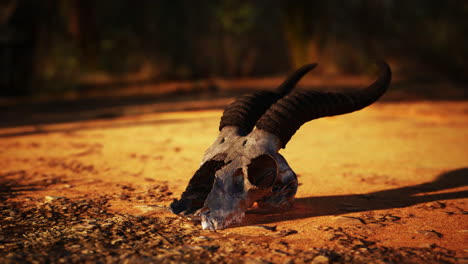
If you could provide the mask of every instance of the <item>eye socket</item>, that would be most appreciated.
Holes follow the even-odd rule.
[[[248,173],[248,180],[254,185],[262,189],[266,189],[272,187],[275,181],[278,171],[276,161],[269,155],[264,154],[258,157],[254,158],[251,162],[247,167]]]

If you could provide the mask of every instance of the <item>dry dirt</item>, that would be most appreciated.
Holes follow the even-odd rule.
[[[353,114],[316,120],[304,125],[282,152],[299,177],[300,184],[294,208],[286,212],[272,213],[250,209],[241,225],[218,231],[202,231],[200,224],[169,213],[167,207],[173,198],[178,198],[198,166],[204,150],[215,140],[221,111],[217,110],[144,114],[108,119],[0,129],[0,263],[96,263],[176,263],[180,262],[199,263],[336,263],[468,263],[468,102],[431,102],[379,103]]]

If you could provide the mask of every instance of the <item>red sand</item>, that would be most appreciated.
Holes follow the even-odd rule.
[[[468,257],[468,186],[468,102],[418,102],[414,103],[378,103],[364,110],[347,115],[316,120],[304,125],[281,152],[298,175],[300,184],[295,205],[291,211],[280,214],[269,214],[253,211],[248,213],[241,226],[228,228],[219,233],[228,235],[233,234],[256,235],[269,231],[250,227],[257,224],[275,226],[279,229],[293,229],[299,232],[284,238],[290,246],[303,249],[336,245],[324,228],[349,227],[354,234],[388,247],[424,247],[431,243],[456,251],[457,257]],[[71,198],[84,195],[91,197],[104,194],[114,195],[123,183],[142,189],[154,182],[166,181],[175,198],[180,196],[198,166],[204,151],[216,137],[221,111],[196,111],[138,115],[113,119],[41,126],[41,133],[14,136],[10,133],[37,131],[39,127],[25,127],[0,129],[0,135],[10,134],[6,137],[0,137],[0,172],[5,180],[15,180],[28,187],[12,199],[27,202],[27,197],[61,196]],[[144,203],[136,201],[111,200],[111,209],[121,213],[153,215],[165,215],[169,212],[144,210]],[[352,216],[360,219],[349,220],[336,216]],[[23,173],[35,176],[22,178]],[[170,204],[169,199],[161,205]]]

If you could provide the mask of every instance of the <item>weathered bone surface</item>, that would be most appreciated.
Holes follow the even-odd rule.
[[[387,89],[391,80],[390,67],[385,63],[380,63],[380,75],[375,82],[367,88],[360,91],[343,93],[324,93],[309,91],[298,91],[290,93],[302,76],[315,67],[316,64],[305,65],[292,74],[279,88],[276,92],[261,92],[241,97],[227,107],[221,119],[220,132],[213,144],[206,151],[199,169],[191,179],[180,200],[174,200],[170,209],[175,213],[200,217],[203,229],[223,229],[231,224],[240,222],[246,210],[256,201],[261,208],[276,209],[287,209],[291,207],[298,187],[297,177],[284,158],[278,151],[286,145],[289,140],[302,124],[313,119],[352,112],[363,108],[375,102]],[[252,129],[255,123],[256,129]]]

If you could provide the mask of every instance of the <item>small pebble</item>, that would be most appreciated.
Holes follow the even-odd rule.
[[[446,204],[441,202],[435,201],[437,202],[431,202],[424,205],[427,207],[433,209],[441,209],[446,207]]]
[[[432,244],[434,243],[430,244],[421,244],[420,247],[423,248],[431,249],[436,247],[436,244]]]
[[[443,235],[440,233],[434,230],[420,230],[416,232],[420,234],[421,234],[427,237],[427,238],[434,239],[441,238]]]
[[[45,200],[46,202],[50,202],[58,199],[62,199],[65,197],[57,196],[45,196]]]
[[[320,256],[317,256],[313,259],[311,263],[316,264],[328,264],[330,261],[328,257],[322,255],[318,255]]]

